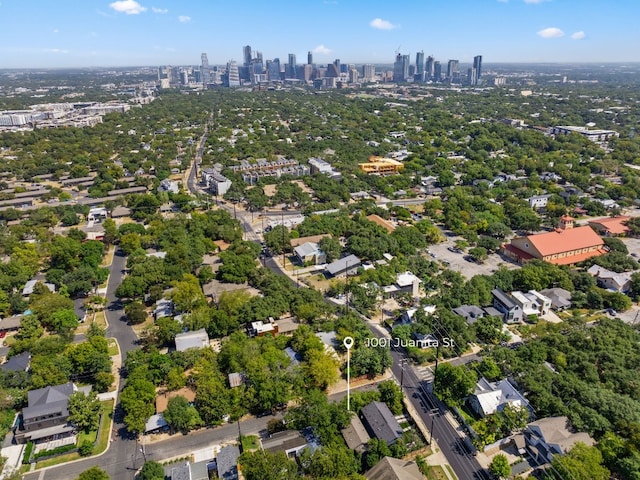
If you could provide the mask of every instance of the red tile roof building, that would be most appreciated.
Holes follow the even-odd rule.
[[[630,216],[618,216],[616,217],[607,217],[599,219],[590,220],[587,224],[599,233],[603,235],[614,236],[624,236],[629,232],[629,228],[626,223],[630,220]]]
[[[600,236],[589,226],[574,227],[571,217],[562,217],[561,222],[561,228],[552,232],[513,238],[511,243],[503,246],[505,255],[519,262],[525,262],[532,259],[538,259],[559,265],[568,265],[578,263],[587,259],[607,253],[604,242]]]

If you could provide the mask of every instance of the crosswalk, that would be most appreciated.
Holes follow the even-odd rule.
[[[429,366],[413,366],[414,370],[416,374],[421,381],[432,382],[434,378],[434,374],[432,368]]]

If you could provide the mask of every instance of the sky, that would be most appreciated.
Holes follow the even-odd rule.
[[[339,58],[342,63],[393,63],[396,52],[410,55],[413,64],[416,52],[423,51],[444,63],[451,58],[468,64],[476,54],[483,54],[483,62],[560,62],[640,62],[640,29],[637,25],[640,14],[640,0],[237,0],[0,0],[0,68],[54,68],[108,66],[198,65],[201,52],[207,52],[210,65],[223,64],[232,59],[242,63],[242,47],[249,44],[254,51],[261,51],[265,60],[277,57],[285,64],[289,53],[297,54],[297,63],[306,63],[307,51],[314,51],[314,63],[329,63]]]

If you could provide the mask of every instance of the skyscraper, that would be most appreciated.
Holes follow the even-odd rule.
[[[425,64],[425,80],[433,80],[434,76],[434,63],[435,61],[433,56],[428,56],[428,57]]]
[[[375,66],[372,64],[365,64],[363,67],[363,77],[364,81],[368,81],[370,82],[374,80],[375,78]]]
[[[252,53],[251,46],[248,45],[243,47],[243,65],[246,66],[250,66],[252,62]]]
[[[267,61],[267,73],[269,81],[281,81],[281,67],[279,58],[275,58],[271,61]]]
[[[439,82],[442,80],[442,66],[440,62],[441,61],[435,61],[434,64],[434,73],[433,77],[434,81]]]
[[[424,53],[425,52],[421,51],[416,53],[416,59],[415,74],[418,81],[423,81],[424,79],[424,63],[425,65],[424,58]]]
[[[393,82],[406,82],[409,76],[410,55],[402,55],[398,52],[394,63],[393,76]]]
[[[236,86],[240,86],[240,80],[237,63],[233,60],[227,63],[227,70],[226,74],[227,78],[227,86],[232,87]]]
[[[469,79],[470,85],[475,86],[479,84],[481,79],[482,61],[482,57],[483,56],[479,55],[474,57],[473,64],[471,71],[471,75]]]
[[[312,65],[313,65],[313,55],[311,51],[308,51],[307,62],[307,64]]]
[[[288,62],[285,68],[285,78],[287,78],[291,79],[296,78],[296,55],[294,54],[288,54]]]
[[[447,80],[452,83],[459,83],[460,76],[459,65],[459,61],[453,59],[448,61],[447,70]]]
[[[205,86],[211,82],[210,68],[208,60],[207,53],[201,53],[201,67],[200,71],[201,73],[200,78],[202,82]]]

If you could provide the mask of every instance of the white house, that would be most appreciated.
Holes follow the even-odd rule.
[[[483,377],[477,383],[476,388],[473,394],[469,396],[469,402],[474,411],[479,415],[483,417],[497,412],[503,410],[505,406],[510,405],[514,407],[531,409],[528,402],[511,384],[507,379],[496,382],[490,382]]]
[[[191,348],[204,348],[209,346],[209,338],[204,328],[199,330],[186,332],[176,335],[175,339],[176,349],[178,351],[184,351]]]

